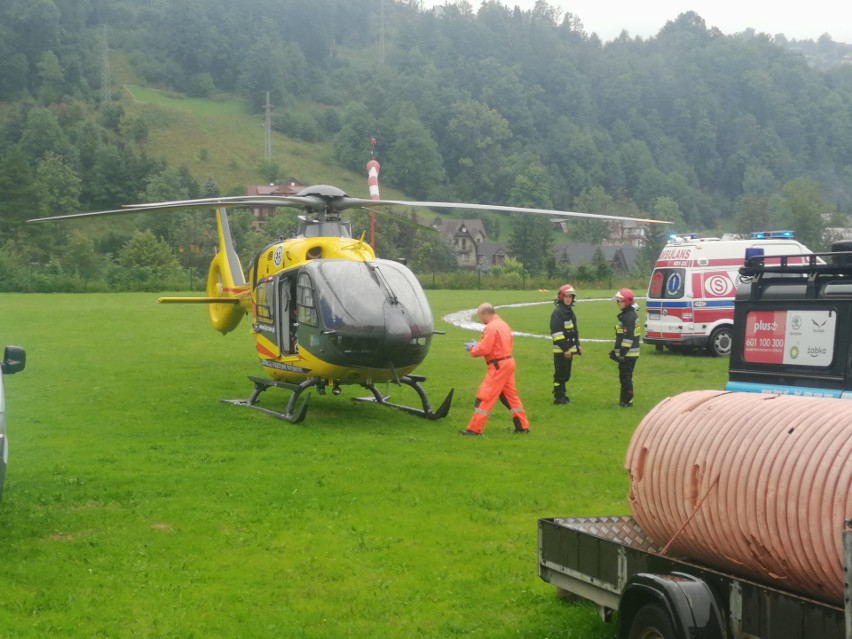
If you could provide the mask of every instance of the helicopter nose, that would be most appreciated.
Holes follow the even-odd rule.
[[[409,321],[405,313],[400,309],[388,308],[385,313],[385,346],[392,348],[410,343],[412,337],[412,333]]]

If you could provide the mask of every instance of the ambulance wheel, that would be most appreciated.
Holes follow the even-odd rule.
[[[732,346],[732,330],[730,326],[721,326],[714,330],[710,337],[708,348],[709,354],[716,357],[722,357],[730,354]]]

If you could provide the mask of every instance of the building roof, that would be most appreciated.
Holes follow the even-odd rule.
[[[580,264],[592,262],[596,251],[600,249],[604,257],[614,268],[625,271],[631,271],[636,265],[640,249],[631,245],[612,245],[600,246],[591,244],[569,243],[554,244],[553,251],[557,263],[565,263],[569,265],[576,266]]]
[[[596,250],[600,249],[607,262],[611,264],[614,269],[624,272],[630,272],[636,267],[640,249],[631,245],[617,246],[600,246],[591,244],[569,243],[564,243],[553,246],[553,254],[557,263],[575,267],[584,264],[592,263]],[[502,260],[494,260],[495,256],[513,257],[507,243],[484,241],[478,247],[481,265],[492,266],[499,264]]]
[[[453,236],[458,234],[467,232],[473,237],[478,235],[484,238],[488,237],[481,219],[446,219],[436,218],[431,227],[446,235]]]
[[[272,184],[266,185],[247,185],[247,195],[252,196],[263,196],[276,195],[285,196],[294,195],[301,191],[306,186],[294,178],[290,177],[285,180],[280,180]]]

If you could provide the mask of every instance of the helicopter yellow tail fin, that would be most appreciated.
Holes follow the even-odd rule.
[[[246,284],[239,258],[234,248],[226,209],[216,209],[216,218],[218,237],[218,250],[209,267],[206,291],[208,298],[224,299],[222,303],[208,305],[209,318],[214,329],[224,334],[234,329],[250,309],[251,300],[249,288]],[[239,299],[242,303],[234,303],[234,299]]]

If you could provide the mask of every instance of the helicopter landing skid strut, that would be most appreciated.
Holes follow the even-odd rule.
[[[422,404],[422,409],[388,402],[388,397],[379,391],[374,384],[361,384],[372,393],[373,397],[358,397],[353,399],[357,401],[374,402],[381,405],[401,410],[410,414],[425,418],[429,420],[435,420],[445,418],[449,411],[454,391],[452,388],[438,410],[434,412],[424,390],[419,383],[426,380],[423,376],[408,375],[399,378],[399,383],[409,386],[418,394]]]
[[[296,404],[301,393],[311,387],[320,384],[320,379],[310,379],[300,384],[294,384],[276,380],[248,376],[254,384],[254,390],[248,399],[223,399],[222,402],[248,407],[289,422],[296,423],[303,421],[307,412],[309,393],[297,407]],[[293,391],[288,403],[286,411],[283,413],[257,405],[258,397],[271,386]]]

